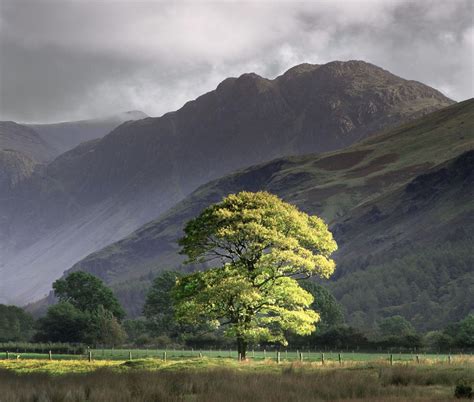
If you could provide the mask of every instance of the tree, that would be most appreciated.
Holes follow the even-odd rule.
[[[474,314],[471,314],[457,324],[457,332],[455,336],[455,341],[457,345],[462,348],[474,348]]]
[[[308,334],[315,330],[315,325],[320,316],[309,308],[313,300],[311,294],[300,287],[297,280],[317,275],[327,279],[333,272],[336,264],[328,257],[338,248],[323,219],[301,212],[295,207],[266,192],[242,192],[227,196],[222,201],[207,208],[196,218],[188,222],[184,229],[185,235],[180,241],[181,252],[188,256],[188,263],[214,263],[219,262],[219,266],[180,278],[174,291],[176,314],[178,320],[191,323],[207,321],[217,327],[226,325],[226,335],[236,337],[239,355],[245,359],[248,341],[264,340],[286,344],[284,333],[288,331],[303,335]]]
[[[75,272],[68,275],[65,279],[61,279],[54,282],[53,287],[56,296],[59,300],[58,304],[49,308],[45,317],[39,321],[39,327],[38,340],[62,342],[76,342],[118,344],[125,338],[125,334],[118,320],[124,317],[125,313],[110,289],[105,286],[101,280],[86,272]]]
[[[310,307],[320,315],[320,319],[319,328],[323,330],[333,327],[342,325],[344,322],[344,316],[342,307],[328,289],[312,281],[302,281],[300,285],[314,297],[314,301]]]
[[[440,351],[444,351],[448,350],[452,347],[454,343],[454,339],[449,335],[442,331],[430,331],[424,335],[423,339],[425,346],[432,350]]]
[[[34,333],[34,320],[32,316],[19,307],[13,306],[9,306],[0,304],[0,342],[17,341],[28,341]]]
[[[381,336],[384,337],[392,337],[397,336],[397,337],[415,334],[415,330],[409,321],[408,321],[403,317],[399,315],[394,315],[396,316],[389,317],[382,320],[378,324]]]
[[[164,271],[154,279],[153,283],[147,295],[145,304],[143,309],[143,313],[147,320],[148,326],[153,333],[160,335],[168,335],[176,329],[176,324],[174,318],[174,311],[172,294],[172,290],[176,284],[177,279],[182,275],[180,273],[168,271]]]
[[[110,311],[106,310],[102,305],[98,309],[92,316],[90,328],[87,334],[91,343],[96,344],[100,344],[114,347],[123,343],[126,337],[126,333],[114,315]]]
[[[60,301],[69,303],[81,311],[97,312],[99,306],[102,306],[113,314],[119,320],[125,316],[125,313],[112,291],[107,287],[103,283],[100,279],[86,272],[78,271],[70,274],[64,279],[57,280],[53,283],[53,287],[55,295]]]
[[[47,312],[46,316],[39,320],[39,330],[36,335],[35,339],[39,341],[62,342],[83,342],[88,333],[90,322],[89,315],[81,311],[70,303],[66,302],[61,302],[50,307]]]

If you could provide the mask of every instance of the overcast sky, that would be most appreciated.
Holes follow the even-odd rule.
[[[408,0],[365,1],[335,0],[306,2],[256,1],[236,2],[99,0],[0,0],[0,119],[24,122],[51,122],[94,117],[135,109],[157,116],[180,107],[187,101],[215,88],[224,78],[250,71],[272,79],[294,65],[304,62],[320,64],[335,60],[359,59],[371,62],[405,78],[418,80],[438,89],[448,96],[458,101],[473,97],[474,43],[473,0]]]

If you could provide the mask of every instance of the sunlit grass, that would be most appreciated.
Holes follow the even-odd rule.
[[[22,359],[18,360],[0,360],[0,369],[5,369],[20,373],[28,373],[41,372],[56,375],[70,373],[82,373],[94,371],[103,368],[113,368],[118,366],[123,362],[112,360],[99,360],[90,362],[86,360],[56,360],[34,359]]]
[[[390,367],[390,362],[385,358],[375,359],[373,355],[371,360],[344,360],[340,363],[336,360],[322,360],[292,361],[282,359],[281,363],[277,363],[276,359],[272,358],[254,360],[250,358],[246,361],[240,362],[236,359],[228,358],[191,357],[179,359],[168,359],[152,358],[129,360],[109,360],[103,359],[88,361],[87,359],[65,360],[27,359],[23,358],[6,360],[0,360],[0,369],[5,369],[20,373],[27,373],[40,372],[54,375],[72,373],[84,373],[106,368],[121,372],[144,370],[153,371],[173,371],[192,370],[227,369],[244,372],[283,372],[288,369],[306,371],[344,369],[372,369],[378,367]],[[418,369],[433,367],[442,368],[446,370],[464,368],[474,370],[474,356],[462,356],[451,359],[451,364],[446,361],[421,357],[418,364],[413,360],[393,360],[393,366],[412,367]]]

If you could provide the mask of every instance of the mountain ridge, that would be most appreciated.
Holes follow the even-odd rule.
[[[8,297],[15,297],[15,302],[27,302],[46,294],[50,283],[66,269],[92,252],[123,237],[161,214],[200,185],[241,168],[287,155],[334,150],[403,122],[454,103],[437,91],[424,85],[404,80],[373,65],[362,62],[336,62],[312,69],[304,66],[273,80],[264,79],[254,74],[245,74],[237,78],[224,80],[217,88],[187,103],[180,110],[158,117],[123,123],[101,139],[88,142],[60,156],[14,188],[9,197],[0,201],[0,216],[4,217],[0,238],[8,235],[11,242],[0,244],[0,275],[15,271],[22,279],[15,296],[6,289],[0,292]]]

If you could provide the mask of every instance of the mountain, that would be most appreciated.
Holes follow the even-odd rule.
[[[144,119],[149,116],[140,111],[127,111],[129,112],[120,113],[102,118],[47,124],[29,124],[27,125],[36,131],[40,136],[57,150],[55,156],[65,152],[79,145],[80,143],[103,137],[119,125],[127,121]]]
[[[124,237],[142,225],[157,217],[200,185],[241,168],[287,155],[339,149],[377,132],[454,103],[437,91],[417,82],[404,80],[376,66],[360,61],[349,61],[315,65],[306,64],[295,67],[271,81],[252,73],[224,80],[216,89],[184,105],[181,109],[158,118],[149,118],[123,123],[103,138],[88,141],[63,154],[16,186],[8,197],[0,198],[0,214],[3,224],[0,228],[0,238],[8,237],[8,243],[0,243],[0,275],[8,279],[0,283],[0,294],[4,302],[24,303],[40,298],[49,290],[51,283],[66,269],[92,252]]]
[[[152,276],[161,270],[172,269],[188,270],[200,267],[182,267],[183,258],[178,253],[177,239],[181,236],[184,223],[194,217],[203,209],[228,194],[244,190],[252,191],[265,190],[276,194],[307,212],[321,216],[329,223],[339,245],[335,258],[337,263],[336,273],[329,285],[346,309],[349,321],[357,326],[370,327],[377,318],[400,313],[410,318],[419,329],[438,328],[461,318],[474,309],[474,289],[472,244],[474,232],[474,100],[471,99],[428,115],[337,152],[282,158],[242,170],[202,186],[158,219],[147,224],[126,238],[92,254],[71,268],[90,272],[110,283],[131,315],[139,314]]]
[[[39,163],[51,160],[58,151],[52,144],[46,141],[33,129],[27,126],[16,123],[12,121],[0,121],[0,150],[6,150],[19,152],[28,158]]]
[[[35,161],[24,154],[18,151],[8,149],[4,150],[0,149],[0,191],[2,194],[6,194],[20,182],[31,176],[33,173],[37,163]]]

